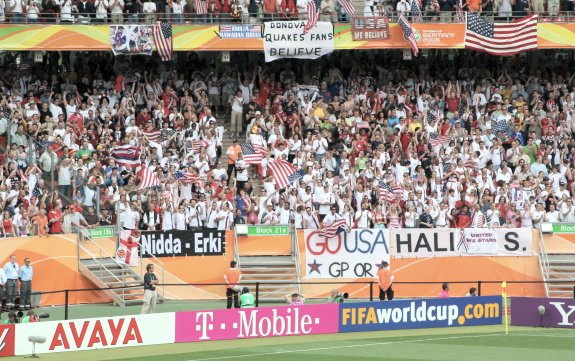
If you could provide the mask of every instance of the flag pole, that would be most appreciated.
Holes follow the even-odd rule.
[[[507,284],[505,280],[503,283],[502,281],[502,292],[503,306],[504,324],[505,334],[508,335],[509,333],[508,311],[507,290]]]

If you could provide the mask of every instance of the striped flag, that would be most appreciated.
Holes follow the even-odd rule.
[[[355,12],[355,7],[353,3],[353,0],[338,0],[339,3],[344,10],[346,14],[350,16],[354,16]]]
[[[180,181],[183,182],[189,182],[193,183],[198,181],[201,178],[199,176],[188,172],[181,171],[177,171],[175,174],[175,179]]]
[[[269,151],[265,148],[259,145],[253,145],[246,143],[242,143],[241,147],[243,158],[246,164],[259,164],[267,154]]]
[[[151,131],[142,131],[143,135],[150,141],[156,142],[160,141],[160,130],[153,130]]]
[[[456,12],[456,21],[459,22],[464,22],[465,20],[465,13],[464,9],[463,0],[458,0],[456,6],[455,4]]]
[[[125,166],[136,166],[140,164],[140,154],[141,150],[139,146],[137,147],[130,145],[125,145],[121,146],[118,146],[112,149],[111,153],[111,157],[119,164]]]
[[[280,189],[285,187],[292,183],[299,181],[303,176],[303,171],[301,170],[298,171],[293,165],[282,159],[275,159],[268,165],[277,184]]]
[[[322,0],[310,0],[307,5],[308,17],[308,21],[306,25],[304,27],[304,34],[308,33],[310,30],[316,26],[318,21],[319,21]]]
[[[201,15],[207,14],[208,6],[208,5],[206,0],[194,0],[194,5],[196,10],[196,14]]]
[[[202,147],[208,148],[209,144],[207,141],[201,140],[192,140],[192,148],[193,152],[198,153],[200,152]]]
[[[165,22],[160,22],[153,26],[153,32],[155,45],[158,52],[163,62],[172,60],[173,47],[172,36],[172,27],[171,23]]]
[[[165,141],[173,135],[175,134],[175,130],[171,129],[162,129],[160,132],[160,137],[161,141]]]
[[[465,48],[488,53],[492,55],[507,56],[516,54],[525,51],[537,49],[537,27],[538,15],[531,15],[510,23],[496,23],[492,24],[483,19],[478,13],[469,13],[467,17],[467,21],[465,41]]]
[[[414,35],[411,27],[409,23],[406,18],[402,15],[401,15],[398,21],[399,24],[403,30],[405,40],[409,43],[413,53],[416,58],[418,55],[418,46]]]
[[[396,194],[390,184],[383,181],[379,183],[379,199],[387,202],[390,203],[394,201],[396,197]]]
[[[140,184],[138,186],[137,190],[141,190],[146,189],[152,187],[158,187],[161,185],[160,182],[157,177],[151,170],[151,169],[147,167],[143,167],[140,174],[141,180]]]
[[[345,219],[341,219],[337,220],[331,224],[324,227],[318,230],[318,235],[323,236],[327,239],[333,238],[334,237],[340,233],[346,231],[346,223]]]
[[[422,17],[419,2],[418,0],[412,0],[411,3],[411,10],[410,15],[413,23],[414,22],[422,22]]]
[[[432,133],[431,135],[430,133],[430,144],[434,147],[440,146],[444,144],[448,143],[451,141],[451,137],[446,135],[437,135],[436,133]]]

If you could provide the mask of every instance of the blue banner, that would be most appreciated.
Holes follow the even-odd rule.
[[[404,329],[451,327],[488,325],[502,324],[502,296],[488,296],[484,297],[450,298],[444,299],[400,300],[378,302],[346,303],[340,305],[340,332],[357,332]]]

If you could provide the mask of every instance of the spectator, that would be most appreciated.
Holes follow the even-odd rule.
[[[443,283],[442,285],[442,289],[438,297],[441,298],[449,298],[449,284],[447,283]]]

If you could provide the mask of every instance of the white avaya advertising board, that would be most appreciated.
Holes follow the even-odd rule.
[[[47,338],[44,344],[36,344],[36,353],[42,353],[87,350],[174,343],[175,341],[175,313],[161,313],[159,314],[125,316],[105,318],[84,319],[69,321],[55,321],[21,324],[16,325],[15,355],[26,355],[32,353],[32,344],[28,341],[29,336],[39,336]]]
[[[400,258],[435,257],[468,256],[532,256],[532,230],[528,228],[499,228],[495,229],[481,228],[474,229],[400,229],[392,230],[390,240],[393,256]]]

